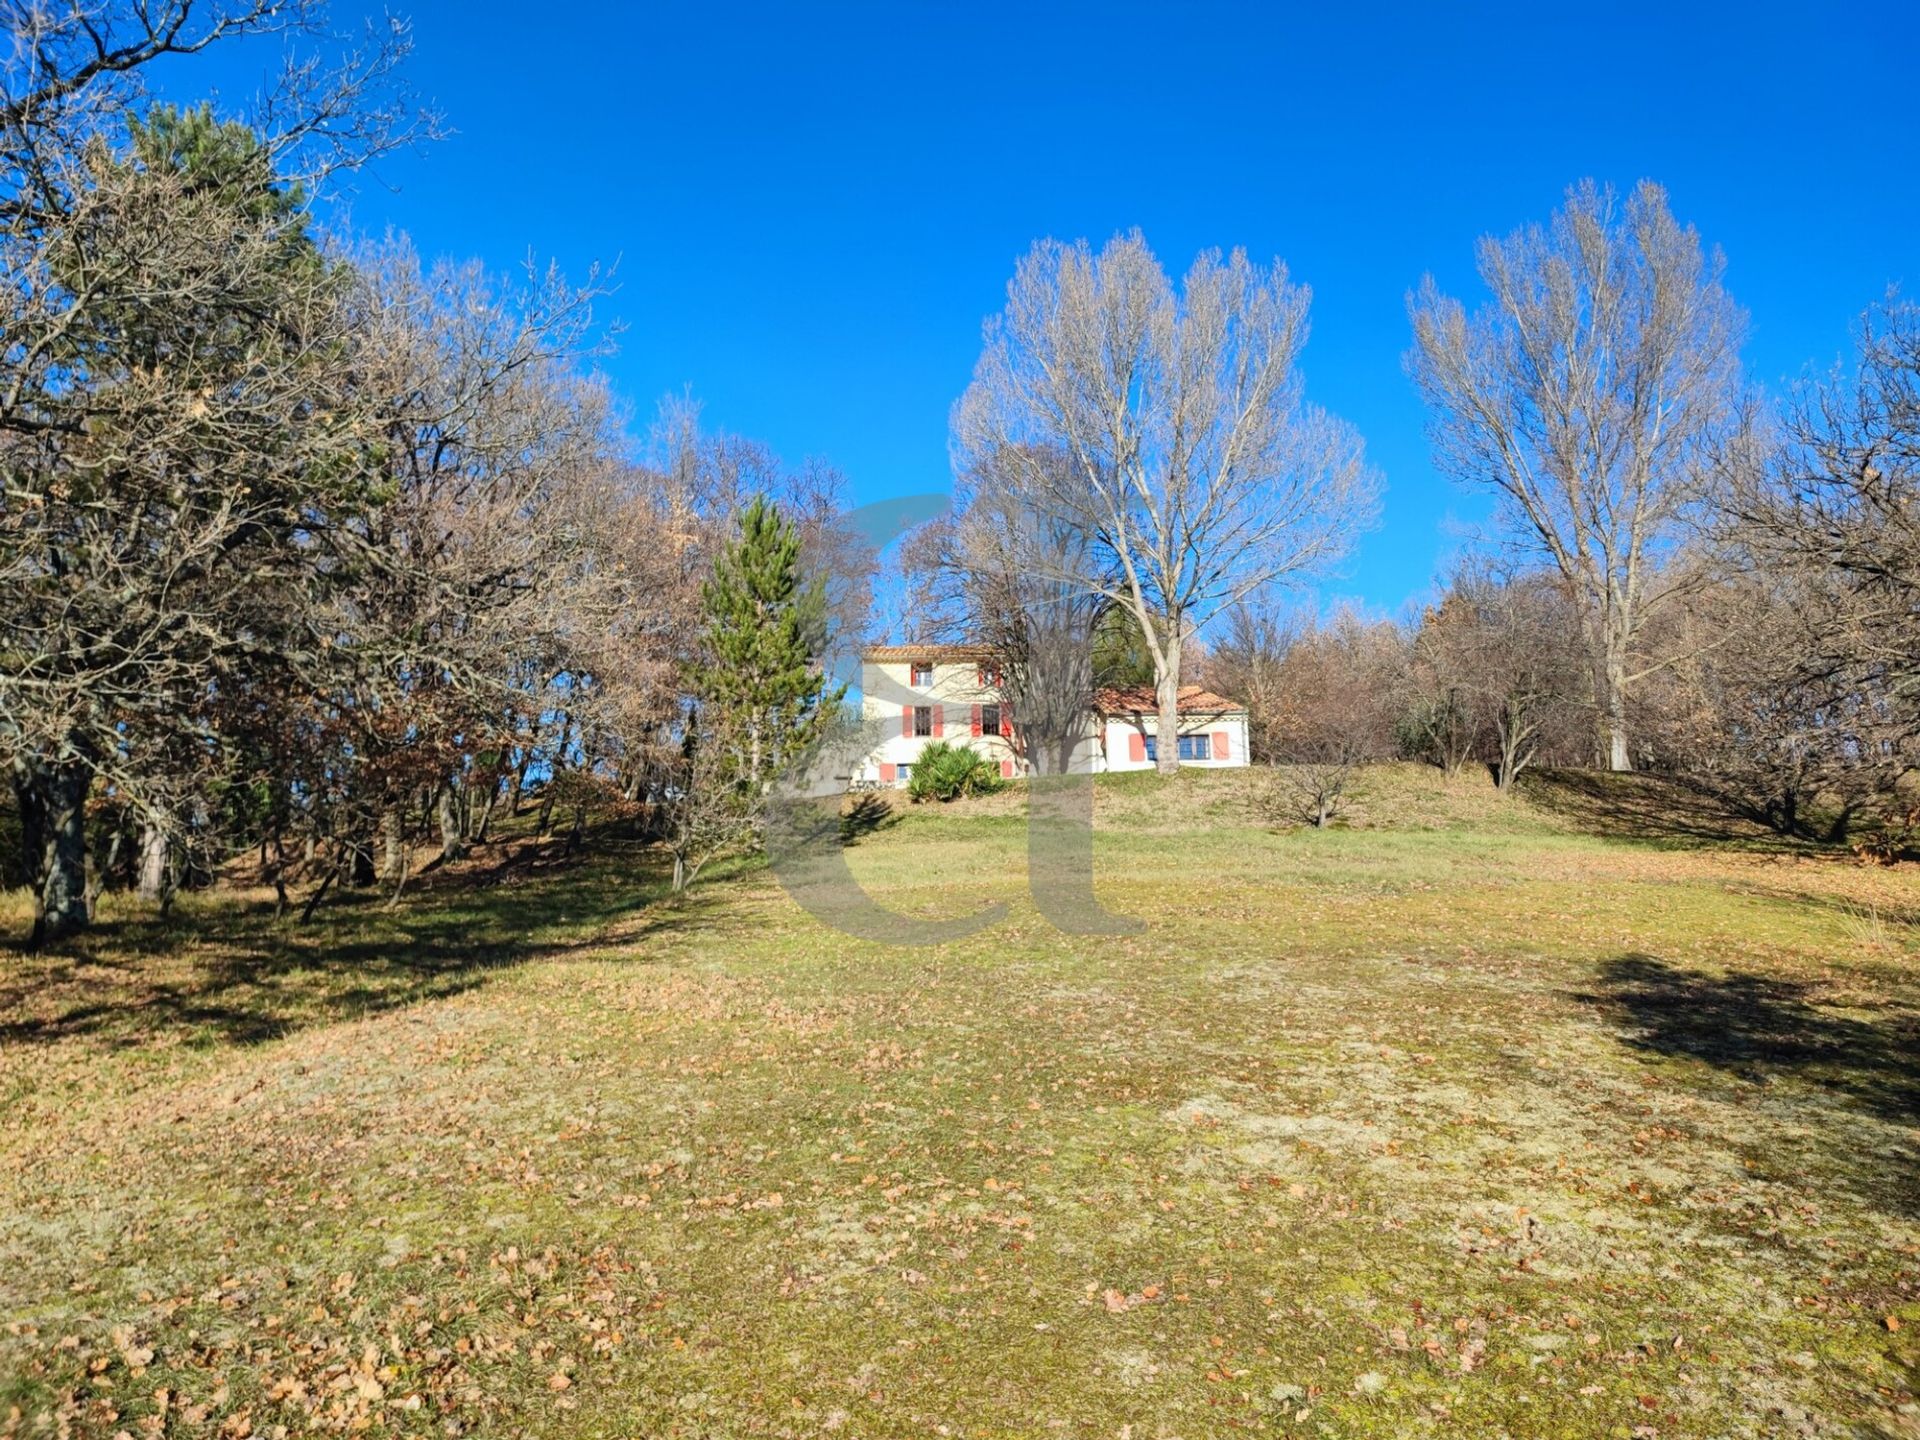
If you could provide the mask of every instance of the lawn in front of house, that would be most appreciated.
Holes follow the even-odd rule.
[[[1920,1196],[1913,876],[1781,846],[1588,834],[1549,801],[1501,803],[1482,785],[1401,769],[1370,776],[1353,829],[1276,828],[1244,772],[1102,784],[1097,854],[1101,898],[1147,928],[1119,938],[1061,936],[1028,903],[1018,794],[886,819],[853,846],[853,868],[885,904],[923,916],[1006,902],[1006,922],[950,945],[904,950],[846,939],[812,922],[762,872],[740,871],[668,905],[651,855],[603,847],[581,864],[423,887],[396,912],[348,904],[303,932],[205,897],[164,932],[128,912],[63,959],[8,956],[0,1048],[0,1433],[672,1436],[1749,1435],[1913,1434]]]

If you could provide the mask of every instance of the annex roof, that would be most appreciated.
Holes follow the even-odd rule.
[[[1102,714],[1152,714],[1158,711],[1158,701],[1152,686],[1143,686],[1107,688],[1095,692],[1095,709]],[[1245,706],[1196,685],[1180,687],[1178,699],[1178,711],[1185,714],[1244,714]]]

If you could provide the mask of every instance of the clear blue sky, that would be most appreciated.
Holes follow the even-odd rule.
[[[1853,318],[1892,283],[1920,292],[1920,115],[1913,98],[1920,4],[1400,5],[937,3],[511,5],[489,0],[394,0],[417,26],[412,81],[443,110],[453,135],[422,153],[385,161],[352,202],[359,227],[410,231],[422,250],[513,266],[530,250],[573,271],[617,259],[619,289],[603,309],[627,328],[607,370],[642,420],[660,394],[691,386],[712,424],[841,465],[858,500],[947,487],[947,418],[1016,259],[1037,236],[1103,238],[1138,225],[1171,271],[1211,245],[1284,258],[1314,293],[1308,393],[1359,425],[1387,484],[1382,524],[1322,591],[1391,612],[1419,593],[1486,504],[1432,471],[1420,407],[1401,371],[1407,290],[1429,269],[1453,292],[1475,294],[1473,239],[1547,216],[1573,179],[1663,182],[1678,216],[1727,253],[1729,288],[1752,316],[1748,369],[1769,386],[1841,356]],[[205,61],[189,73],[244,94],[234,61]],[[360,23],[357,0],[334,0],[337,24]]]

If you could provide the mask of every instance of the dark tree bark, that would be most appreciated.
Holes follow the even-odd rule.
[[[75,758],[62,761],[15,760],[14,779],[27,853],[34,871],[35,917],[31,945],[35,948],[58,941],[86,927],[90,921],[86,876],[85,804],[93,773],[83,760]]]

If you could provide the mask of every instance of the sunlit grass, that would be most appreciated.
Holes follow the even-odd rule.
[[[1912,878],[1786,847],[1712,844],[1692,827],[1609,840],[1561,805],[1500,802],[1483,783],[1400,769],[1370,776],[1350,827],[1317,834],[1273,824],[1248,773],[1102,782],[1097,860],[1100,898],[1148,926],[1133,937],[1061,936],[1026,901],[1019,796],[911,810],[859,839],[850,862],[882,903],[928,915],[1006,901],[1009,920],[960,943],[902,951],[825,932],[753,870],[668,906],[651,856],[608,848],[584,865],[419,893],[396,913],[358,901],[299,931],[228,900],[197,900],[164,931],[126,907],[72,959],[9,959],[0,1186],[0,1424],[19,1434],[369,1433],[660,1436],[1738,1435],[1908,1433],[1919,1218]]]

